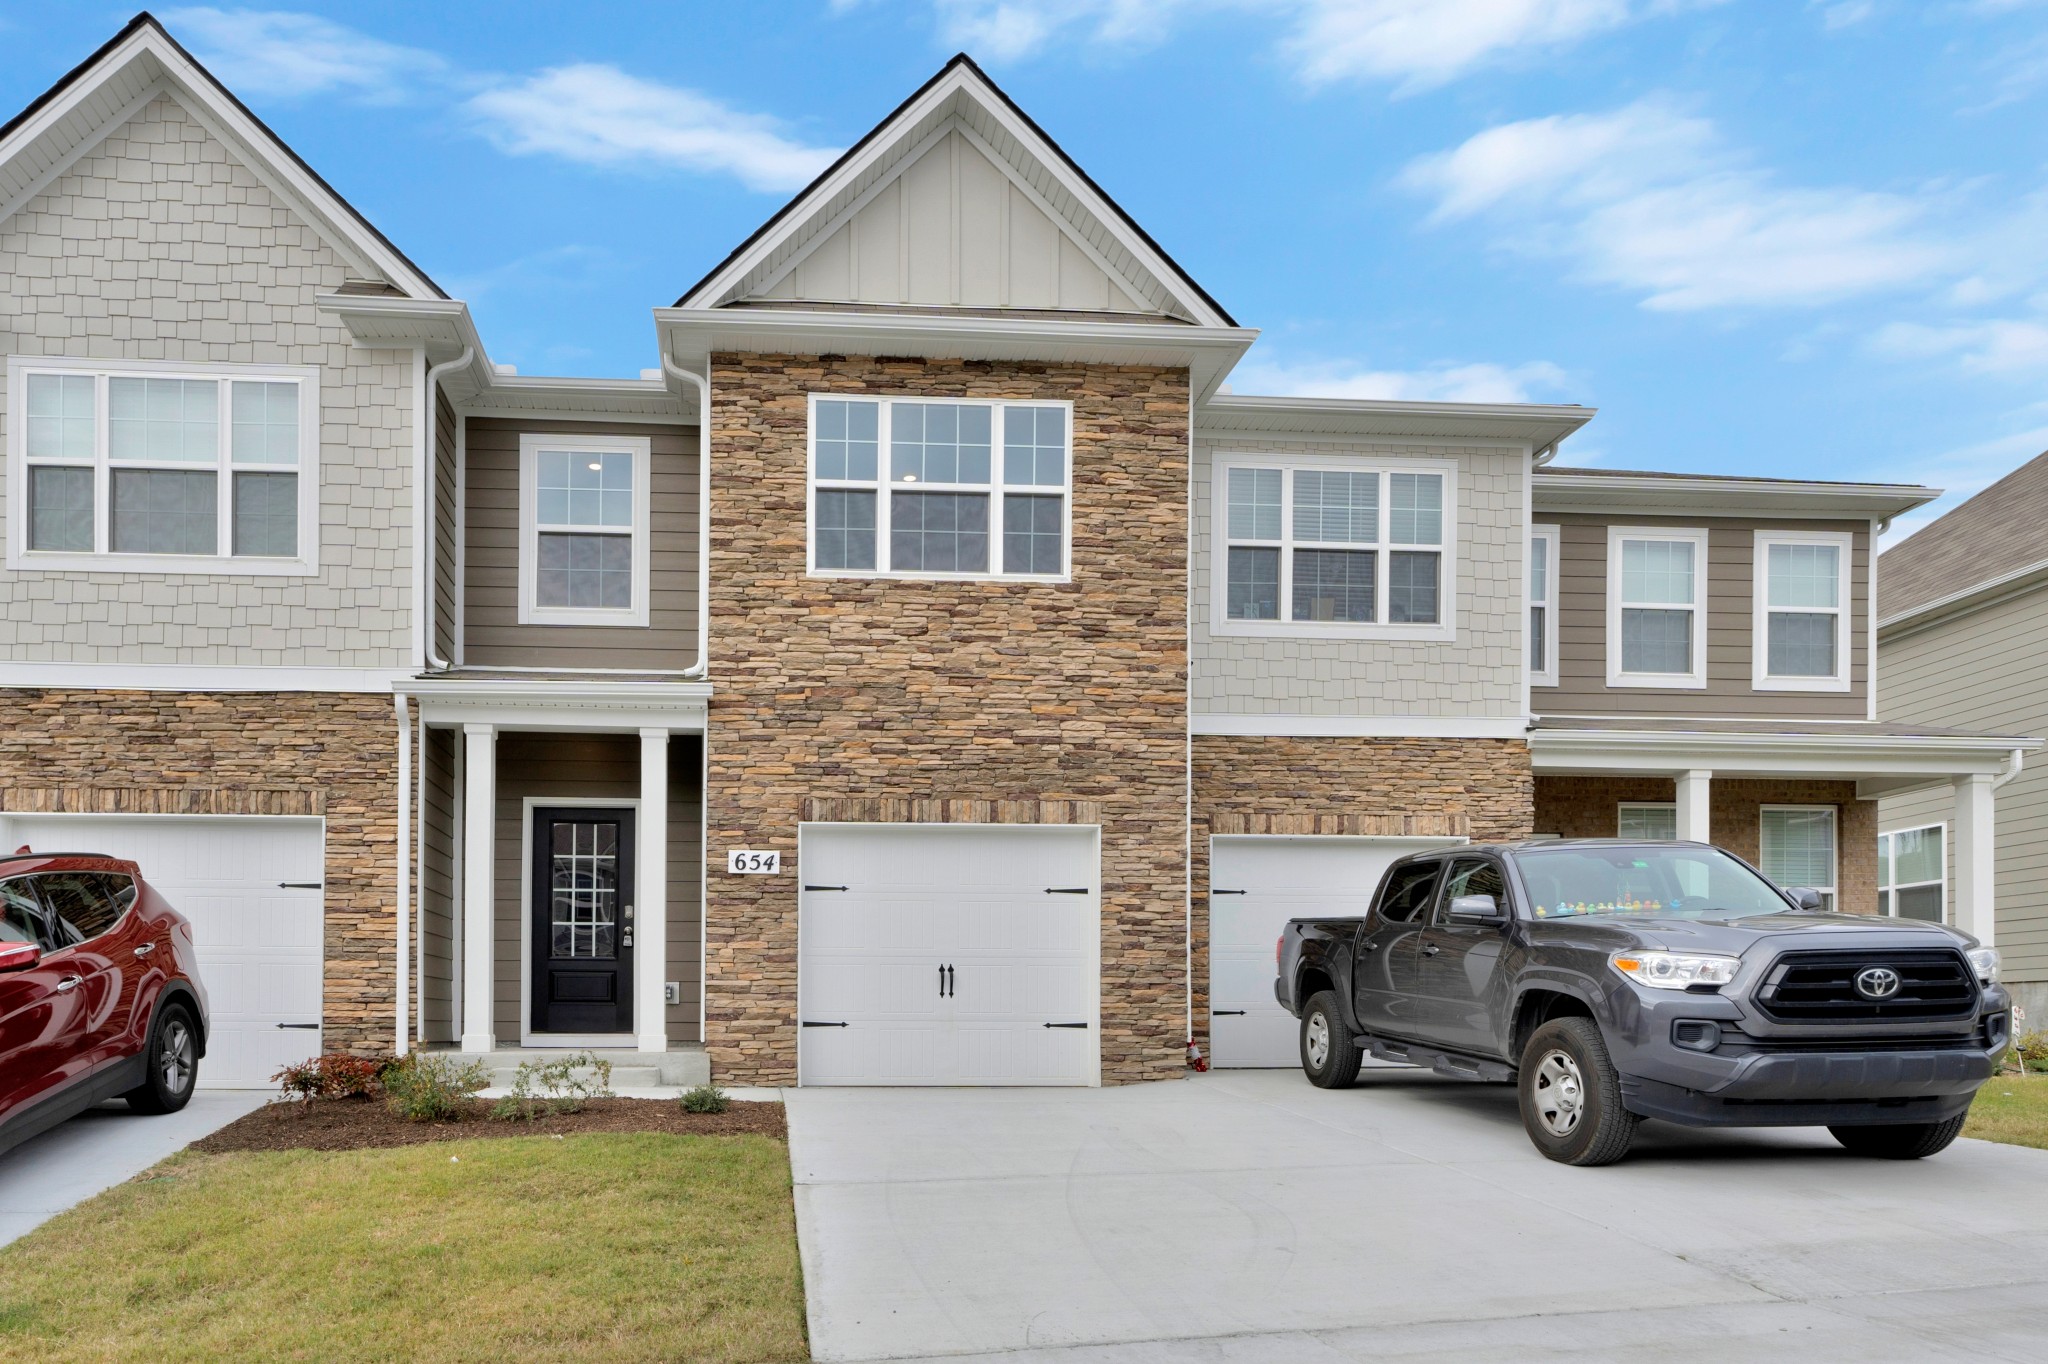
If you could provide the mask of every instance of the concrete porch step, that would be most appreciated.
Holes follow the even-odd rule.
[[[699,1047],[673,1048],[664,1053],[623,1050],[530,1047],[500,1050],[462,1057],[483,1062],[490,1069],[493,1089],[510,1088],[521,1064],[546,1062],[582,1053],[611,1063],[610,1087],[616,1092],[624,1089],[685,1088],[710,1083],[710,1068],[707,1054]]]

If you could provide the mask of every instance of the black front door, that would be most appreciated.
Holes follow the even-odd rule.
[[[531,887],[531,1031],[551,1033],[630,1033],[632,1029],[632,953],[634,934],[634,812],[624,807],[536,807],[533,812]]]

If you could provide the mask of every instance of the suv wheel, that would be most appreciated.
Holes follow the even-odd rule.
[[[1621,1159],[1630,1147],[1641,1119],[1622,1107],[1619,1079],[1597,1025],[1590,1018],[1570,1017],[1553,1020],[1536,1029],[1523,1050],[1517,1081],[1521,1113],[1526,1131],[1539,1151],[1549,1159],[1576,1166],[1607,1165]]]
[[[198,1035],[192,1013],[184,1003],[172,1002],[160,1008],[144,1052],[145,1082],[122,1096],[133,1111],[150,1114],[166,1114],[183,1108],[191,1098],[195,1082],[198,1059]]]
[[[1300,1053],[1303,1070],[1314,1085],[1327,1089],[1347,1088],[1355,1083],[1362,1060],[1362,1052],[1354,1043],[1342,1017],[1335,994],[1324,990],[1312,996],[1300,1019]]]
[[[1968,1114],[1962,1114],[1940,1123],[1829,1127],[1829,1131],[1846,1150],[1855,1155],[1898,1160],[1918,1159],[1936,1154],[1948,1147],[1962,1131]]]

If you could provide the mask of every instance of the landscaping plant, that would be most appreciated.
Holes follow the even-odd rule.
[[[306,1102],[318,1099],[373,1097],[382,1092],[384,1075],[396,1062],[390,1058],[368,1058],[340,1053],[330,1053],[284,1068],[270,1078],[281,1087],[285,1098]]]
[[[2005,1066],[2024,1072],[2048,1073],[2048,1032],[2034,1031],[2016,1038],[2004,1059]]]
[[[411,1053],[388,1068],[382,1080],[391,1111],[413,1122],[439,1121],[460,1117],[470,1097],[490,1083],[490,1071],[482,1061],[460,1062],[450,1056],[433,1053]]]
[[[546,1062],[524,1062],[516,1070],[510,1093],[498,1100],[491,1112],[493,1119],[534,1121],[545,1113],[570,1114],[581,1112],[590,1100],[614,1098],[609,1085],[612,1063],[586,1052]]]
[[[679,1103],[682,1110],[688,1113],[715,1114],[726,1112],[731,1102],[723,1090],[711,1085],[700,1085],[689,1090],[680,1096]]]

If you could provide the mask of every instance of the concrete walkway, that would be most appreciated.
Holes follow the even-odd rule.
[[[200,1090],[180,1113],[158,1116],[137,1115],[119,1101],[100,1105],[0,1156],[0,1245],[8,1244],[59,1213],[147,1169],[178,1150],[261,1106],[272,1096],[269,1091]]]
[[[2048,1348],[2048,1152],[1970,1141],[1924,1163],[1852,1159],[1820,1130],[1707,1132],[1650,1124],[1627,1164],[1575,1170],[1538,1157],[1519,1127],[1512,1090],[1382,1069],[1350,1091],[1318,1092],[1294,1072],[1226,1072],[1174,1083],[1095,1091],[795,1090],[788,1092],[797,1211],[813,1349],[820,1360],[999,1357],[1007,1364],[1324,1364],[1371,1359],[1522,1360],[2041,1360]]]

